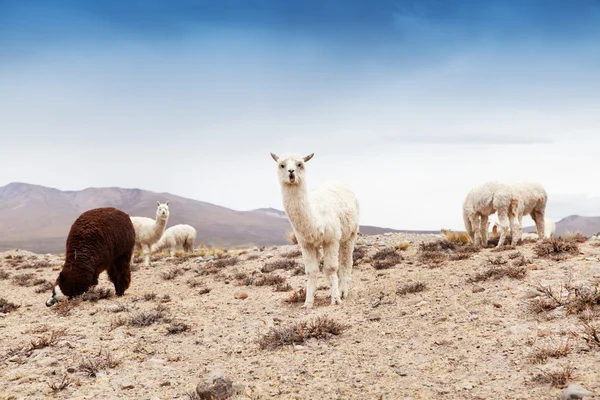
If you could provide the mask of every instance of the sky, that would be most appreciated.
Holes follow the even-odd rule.
[[[516,0],[211,0],[89,0],[0,0],[0,187],[11,182],[25,182],[68,190],[112,186],[167,192],[240,210],[268,207],[283,209],[276,165],[268,153],[316,153],[306,168],[309,189],[331,180],[344,180],[354,189],[361,203],[361,223],[403,229],[463,229],[461,206],[468,190],[486,181],[539,181],[549,193],[547,215],[558,220],[571,214],[600,215],[600,183],[597,172],[600,143],[600,1]]]

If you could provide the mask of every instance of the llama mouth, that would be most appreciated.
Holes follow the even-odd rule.
[[[291,183],[295,183],[296,178],[295,177],[293,174],[290,174],[289,177],[289,179]]]

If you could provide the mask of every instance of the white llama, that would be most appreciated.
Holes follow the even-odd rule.
[[[166,229],[158,241],[152,245],[152,252],[161,251],[164,249],[168,249],[170,256],[174,257],[175,248],[182,247],[185,252],[193,252],[197,234],[196,229],[189,225],[185,224],[178,224]]]
[[[299,154],[285,154],[279,157],[271,152],[272,157],[278,165],[278,175],[285,210],[301,248],[307,276],[306,297],[304,306],[307,310],[313,307],[320,261],[319,248],[323,248],[324,271],[330,282],[332,304],[341,304],[341,298],[347,298],[353,262],[353,252],[359,227],[359,202],[349,186],[341,182],[330,182],[309,192],[307,189],[305,164],[313,157],[314,153],[304,157]]]
[[[548,197],[547,193],[541,184],[532,182],[524,182],[511,185],[512,194],[511,207],[511,221],[512,245],[516,244],[520,239],[522,235],[522,217],[529,214],[534,221],[537,229],[538,238],[542,239],[547,237],[545,226],[545,213]]]
[[[505,241],[513,220],[508,218],[511,204],[511,190],[508,185],[495,181],[491,181],[474,188],[469,192],[463,203],[463,215],[465,227],[474,245],[486,247],[487,243],[488,222],[489,216],[497,212],[499,224],[501,229],[498,247],[503,245]]]
[[[157,200],[157,208],[155,220],[147,217],[142,217],[134,216],[130,217],[134,227],[136,236],[135,241],[135,250],[139,250],[141,249],[145,256],[145,265],[150,266],[150,254],[152,245],[160,239],[165,230],[169,216],[169,200],[162,204]]]

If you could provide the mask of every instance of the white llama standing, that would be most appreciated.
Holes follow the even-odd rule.
[[[307,310],[313,307],[320,261],[319,248],[323,249],[324,272],[330,281],[332,304],[341,304],[341,298],[347,298],[353,262],[353,252],[359,228],[359,203],[354,193],[345,183],[336,181],[328,183],[311,191],[307,191],[305,164],[315,155],[313,153],[303,158],[300,154],[285,154],[279,157],[271,152],[272,157],[278,165],[278,176],[281,187],[284,208],[293,228],[301,249],[307,277],[306,298],[304,306]]]
[[[145,256],[145,265],[150,266],[150,258],[151,248],[162,236],[165,230],[169,216],[169,200],[162,204],[157,200],[157,208],[155,220],[147,217],[142,217],[134,216],[130,217],[135,230],[135,245],[134,250],[139,250],[141,249]]]

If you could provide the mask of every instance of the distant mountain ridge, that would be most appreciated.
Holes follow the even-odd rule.
[[[0,188],[0,251],[19,248],[41,253],[50,252],[64,252],[65,241],[72,223],[84,211],[99,207],[115,207],[131,215],[144,216],[154,218],[156,210],[156,201],[170,201],[170,215],[168,226],[184,223],[194,226],[198,232],[197,245],[203,243],[209,246],[230,247],[280,245],[289,243],[286,234],[291,228],[285,212],[272,208],[264,208],[248,211],[237,211],[213,204],[186,198],[168,193],[160,193],[139,189],[128,189],[116,187],[88,188],[78,191],[64,191],[39,185],[18,182],[14,182]],[[393,229],[365,226],[360,230],[369,234],[376,233],[397,232]]]

